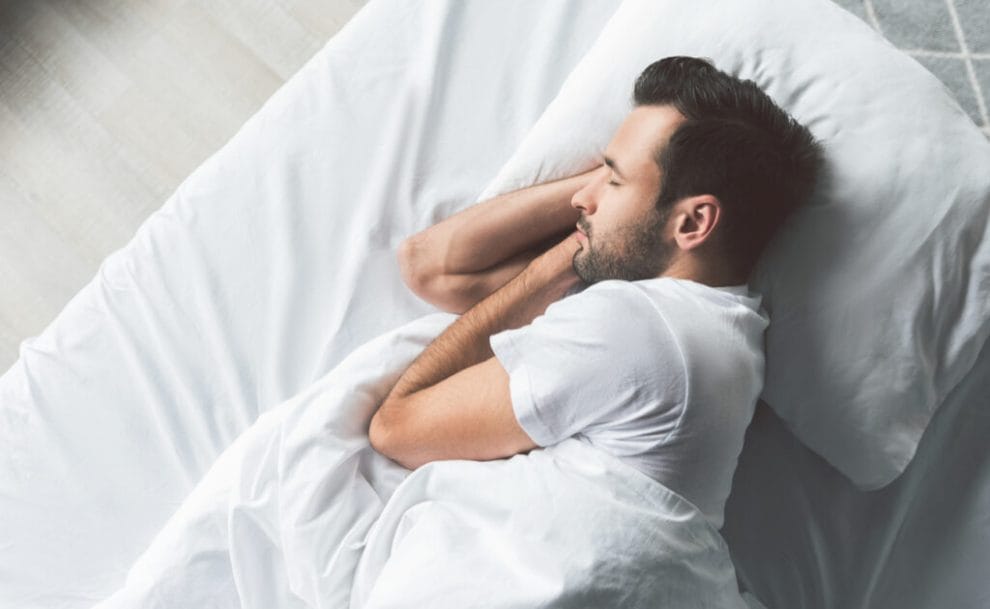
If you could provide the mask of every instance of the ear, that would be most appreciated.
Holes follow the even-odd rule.
[[[712,195],[705,194],[685,198],[677,203],[678,212],[675,217],[674,236],[680,249],[689,250],[699,246],[707,240],[720,219],[721,211],[721,205],[718,199]]]

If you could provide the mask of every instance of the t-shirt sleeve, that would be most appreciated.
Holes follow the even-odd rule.
[[[683,387],[679,380],[683,372],[683,360],[668,327],[646,298],[613,280],[592,285],[583,291],[553,303],[529,325],[492,335],[489,341],[494,354],[509,374],[512,406],[520,425],[538,446],[549,446],[580,432],[590,435],[595,429],[607,426],[613,431],[625,425],[630,429],[656,423],[664,408],[669,408],[683,398]]]

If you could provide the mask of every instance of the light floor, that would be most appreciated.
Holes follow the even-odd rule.
[[[21,340],[40,333],[80,289],[94,277],[104,257],[124,246],[142,223],[201,162],[223,145],[281,84],[308,60],[366,3],[360,0],[0,0],[0,374],[15,362]]]

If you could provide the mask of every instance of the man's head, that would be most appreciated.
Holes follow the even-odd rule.
[[[603,152],[605,165],[587,186],[574,195],[571,204],[582,212],[577,226],[587,235],[573,261],[576,272],[587,284],[606,279],[636,280],[664,276],[683,277],[711,285],[744,284],[763,249],[789,214],[809,197],[824,159],[822,149],[810,132],[781,109],[751,81],[738,79],[718,70],[709,61],[691,57],[667,57],[648,66],[636,80],[633,95],[634,107]]]

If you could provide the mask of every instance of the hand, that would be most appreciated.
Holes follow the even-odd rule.
[[[575,271],[573,265],[573,257],[583,246],[577,236],[579,232],[575,230],[561,241],[533,260],[526,271],[536,277],[540,281],[549,285],[562,296],[573,287],[582,281]]]

